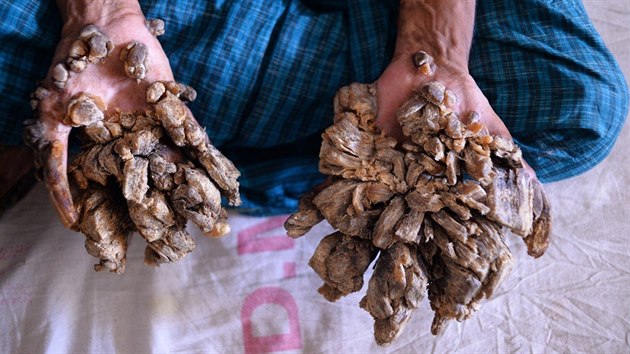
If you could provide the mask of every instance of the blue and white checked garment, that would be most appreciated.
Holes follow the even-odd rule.
[[[358,0],[338,1],[257,0],[163,1],[140,1],[146,18],[163,18],[166,23],[166,34],[159,38],[170,60],[176,79],[196,87],[199,97],[190,107],[213,141],[241,170],[242,212],[258,215],[284,213],[296,209],[299,196],[324,179],[318,172],[318,155],[321,131],[332,123],[332,98],[338,88],[351,82],[373,82],[388,64],[393,49],[396,29],[397,1]],[[470,59],[470,70],[495,110],[503,119],[542,181],[553,181],[574,176],[594,166],[609,153],[622,127],[628,108],[628,89],[618,66],[598,35],[579,0],[478,0],[475,33]],[[53,1],[2,0],[0,7],[0,42],[0,84],[3,94],[0,104],[0,135],[5,144],[19,144],[23,120],[31,115],[27,99],[37,80],[44,76],[59,38],[61,20]]]

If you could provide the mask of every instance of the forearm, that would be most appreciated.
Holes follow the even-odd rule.
[[[88,24],[94,24],[98,26],[105,26],[113,19],[119,18],[130,15],[135,16],[142,13],[139,4],[137,0],[57,0],[57,5],[61,14],[65,28],[81,28]]]
[[[475,11],[475,0],[401,0],[398,24],[398,32],[395,52],[395,56],[408,56],[419,50],[424,50],[433,56],[438,66],[456,66],[467,69],[469,53],[473,34]]]

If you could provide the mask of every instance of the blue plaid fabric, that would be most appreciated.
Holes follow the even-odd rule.
[[[324,179],[317,170],[321,131],[332,122],[332,98],[338,88],[353,81],[370,82],[376,79],[387,65],[394,47],[398,1],[350,0],[346,2],[315,0],[266,0],[158,1],[140,1],[147,18],[163,18],[166,23],[166,34],[160,38],[177,79],[196,87],[198,96],[191,109],[213,141],[241,170],[242,212],[258,215],[284,213],[296,209],[299,196]],[[478,0],[474,41],[470,61],[470,71],[523,149],[525,156],[543,181],[554,181],[576,175],[594,166],[609,153],[622,127],[628,108],[628,90],[619,68],[590,22],[579,0]],[[61,24],[54,2],[17,1],[0,3],[0,39],[4,45],[0,57],[0,84],[5,94],[0,106],[5,115],[0,121],[0,135],[5,143],[19,144],[23,119],[31,115],[27,102],[37,80],[44,76],[59,35]]]

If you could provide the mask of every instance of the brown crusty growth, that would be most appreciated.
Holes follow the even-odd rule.
[[[113,45],[109,38],[94,25],[87,25],[81,32],[78,39],[75,40],[72,44],[69,51],[69,55],[66,63],[71,71],[79,73],[85,70],[90,63],[100,63],[113,51]]]
[[[163,20],[159,19],[146,19],[145,24],[151,33],[152,34],[157,37],[163,35],[165,32],[165,24]]]
[[[116,112],[108,116],[98,97],[82,94],[70,102],[66,119],[67,124],[83,128],[88,141],[69,167],[69,175],[80,217],[76,228],[86,236],[86,247],[90,254],[101,259],[95,270],[106,269],[120,274],[124,271],[127,240],[132,231],[137,231],[148,243],[145,253],[145,263],[152,265],[177,261],[195,248],[194,241],[186,230],[186,221],[190,220],[200,228],[205,235],[213,237],[221,236],[231,231],[226,221],[227,214],[221,205],[221,194],[226,195],[231,205],[240,205],[237,180],[239,173],[235,166],[211,144],[205,132],[191,116],[179,96],[189,87],[171,82],[157,82],[148,87],[147,97],[152,109],[135,112]]]
[[[186,221],[191,220],[206,236],[217,237],[230,233],[226,211],[221,205],[221,195],[226,197],[230,205],[237,206],[241,204],[238,179],[240,173],[231,162],[212,145],[205,131],[192,116],[185,103],[196,99],[196,92],[192,87],[172,81],[155,81],[146,87],[146,101],[150,108],[131,112],[121,112],[115,107],[109,110],[98,95],[79,93],[69,102],[62,124],[80,129],[84,140],[84,146],[67,169],[68,180],[72,195],[65,193],[62,204],[76,210],[77,218],[66,223],[68,227],[81,232],[86,236],[86,248],[89,254],[100,259],[94,270],[107,270],[118,273],[124,273],[128,240],[131,233],[136,230],[146,241],[145,263],[152,265],[177,261],[195,248],[194,241],[186,230]],[[71,45],[66,62],[77,76],[90,64],[103,62],[114,48],[110,39],[94,25],[87,25]],[[50,156],[61,156],[66,147],[60,141],[50,142],[45,134],[49,127],[46,120],[32,119],[25,122],[25,141],[36,153],[36,167],[42,168]],[[145,78],[149,53],[143,43],[133,41],[120,50],[126,75],[140,82]],[[68,68],[63,62],[54,66],[52,73],[52,85],[38,87],[29,99],[32,107],[39,115],[39,101],[49,96],[51,87],[64,88],[69,78]],[[160,20],[147,20],[146,25],[155,36],[164,34],[164,22]],[[50,176],[49,186],[58,187],[67,183],[63,170]]]
[[[325,282],[319,292],[330,301],[361,289],[364,273],[376,252],[380,251],[366,294],[360,305],[374,317],[375,340],[380,345],[388,345],[398,336],[426,291],[435,316],[431,330],[434,335],[440,333],[448,320],[466,320],[477,310],[484,299],[488,299],[511,270],[512,255],[502,239],[511,232],[524,238],[530,256],[539,257],[547,248],[551,225],[549,203],[539,182],[525,174],[520,149],[512,141],[488,134],[474,113],[465,126],[451,109],[458,98],[439,82],[431,82],[419,90],[396,114],[406,140],[400,144],[379,132],[374,125],[377,110],[375,85],[355,83],[340,89],[335,98],[334,124],[324,131],[320,155],[320,172],[333,177],[322,191],[305,194],[298,211],[289,217],[285,225],[290,237],[301,237],[324,218],[338,231],[322,239],[309,264]],[[432,61],[425,53],[414,57],[424,71],[430,72]]]
[[[136,80],[138,83],[145,78],[148,68],[148,60],[149,56],[148,49],[143,43],[136,41],[132,41],[123,48],[120,53],[120,58],[124,64],[125,74],[129,77]]]

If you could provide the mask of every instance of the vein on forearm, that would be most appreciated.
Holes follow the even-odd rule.
[[[396,55],[406,55],[421,49],[432,54],[438,63],[454,62],[458,64],[467,64],[473,34],[475,10],[475,0],[401,0],[400,5],[396,51]]]
[[[105,22],[112,17],[122,16],[131,13],[141,12],[138,0],[57,0],[57,5],[61,14],[64,23],[73,22],[84,24],[91,23],[101,23]]]

